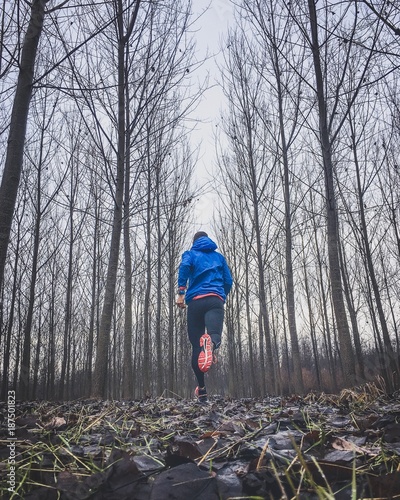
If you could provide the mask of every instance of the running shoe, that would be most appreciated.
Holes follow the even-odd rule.
[[[202,348],[198,358],[198,366],[200,370],[205,373],[209,370],[211,365],[213,362],[213,344],[210,336],[207,332],[201,336],[200,341],[200,345]]]
[[[207,392],[206,387],[201,388],[197,386],[195,390],[195,395],[200,403],[207,403],[208,401]]]

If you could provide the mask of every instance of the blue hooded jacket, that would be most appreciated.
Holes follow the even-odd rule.
[[[218,247],[208,236],[203,236],[195,240],[190,250],[183,253],[178,275],[178,287],[186,287],[188,282],[186,297],[186,303],[190,302],[196,296],[214,293],[221,297],[225,301],[226,297],[231,289],[233,281],[230,270],[223,255],[215,251]]]

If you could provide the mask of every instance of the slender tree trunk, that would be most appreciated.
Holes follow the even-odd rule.
[[[304,389],[300,353],[298,340],[296,320],[295,301],[292,253],[292,241],[290,189],[289,170],[288,151],[284,123],[284,114],[282,104],[282,92],[280,76],[278,71],[277,79],[280,131],[282,161],[284,172],[284,190],[285,212],[285,253],[286,275],[286,297],[289,331],[291,343],[291,351],[293,360],[294,378],[294,387],[297,394],[304,394]],[[278,56],[276,47],[274,44],[274,54],[276,62],[276,67],[278,64]]]
[[[380,328],[382,333],[384,349],[385,381],[387,385],[387,389],[392,393],[394,389],[393,378],[397,370],[395,357],[383,308],[381,297],[377,280],[370,247],[367,225],[365,214],[363,194],[360,173],[360,167],[358,159],[356,144],[353,141],[353,149],[354,161],[356,172],[358,200],[359,202],[360,222],[363,246],[363,251],[369,276],[371,283],[374,299],[378,313]],[[349,120],[352,134],[352,140],[355,141],[355,133],[353,121]]]
[[[114,208],[112,230],[104,299],[97,344],[97,351],[93,381],[93,388],[92,392],[95,397],[105,397],[108,369],[109,348],[111,329],[111,324],[115,301],[116,286],[122,228],[124,189],[126,132],[125,111],[126,107],[125,92],[126,79],[125,56],[125,47],[129,40],[136,21],[141,0],[137,0],[126,34],[124,36],[124,25],[122,0],[116,0],[116,19],[118,38],[117,65],[118,69],[118,126],[117,135],[118,139],[117,154],[117,168],[114,198]]]
[[[238,333],[239,327],[237,321],[238,320],[236,307],[233,306],[233,297],[229,297],[228,302],[231,306],[226,308],[226,313],[227,319],[226,323],[228,334],[230,338],[230,342],[228,344],[228,351],[229,367],[228,371],[229,391],[230,396],[234,398],[238,397],[238,366],[237,359]]]
[[[284,319],[282,327],[283,341],[281,342],[282,352],[282,392],[290,394],[293,392],[293,386],[291,378],[291,364],[289,354],[289,347],[287,327],[287,323]],[[285,306],[284,279],[280,273],[279,289],[280,305],[282,311],[285,311]]]
[[[124,242],[125,264],[125,312],[124,333],[123,356],[123,372],[122,395],[123,399],[131,398],[133,390],[132,348],[132,331],[133,327],[132,320],[132,260],[130,244],[129,227],[127,220],[124,220]]]
[[[126,142],[125,182],[124,205],[124,218],[123,229],[124,247],[125,269],[125,313],[123,350],[122,397],[125,399],[132,397],[133,389],[132,349],[132,330],[133,326],[132,321],[132,260],[130,238],[130,186],[130,171],[131,167],[130,162],[130,151],[129,147],[130,135],[128,132]],[[130,124],[129,113],[129,105],[126,112],[126,122]],[[129,102],[128,85],[126,91],[126,101]]]
[[[324,284],[324,272],[322,259],[319,244],[317,224],[314,218],[313,221],[314,238],[316,253],[316,261],[318,272],[318,285],[321,307],[321,313],[323,320],[323,324],[322,329],[324,341],[326,358],[328,359],[328,368],[334,393],[337,391],[337,375],[335,367],[335,362],[332,344],[331,333],[331,329],[329,323],[327,300]],[[313,206],[313,201],[312,192],[310,192],[311,198],[311,206]]]
[[[68,267],[66,283],[65,311],[64,324],[63,349],[63,354],[61,366],[61,375],[60,379],[61,383],[59,392],[59,396],[62,401],[65,396],[68,398],[70,353],[70,342],[71,319],[72,285],[73,261],[74,222],[73,219],[73,206],[72,202],[73,198],[73,192],[72,184],[73,180],[71,180],[70,201],[69,225],[70,237],[68,252]]]
[[[32,399],[37,399],[38,397],[37,392],[39,375],[40,371],[40,354],[42,342],[42,321],[41,314],[42,316],[41,308],[41,304],[39,308],[40,310],[38,316],[37,340],[36,346],[34,366],[34,370],[32,394]]]
[[[265,341],[265,353],[263,352],[264,361],[263,370],[268,381],[268,388],[269,394],[273,394],[275,383],[275,375],[271,336],[268,313],[267,305],[264,263],[264,258],[261,241],[257,194],[254,191],[253,195],[254,213],[254,223],[256,230],[256,253],[258,273],[258,288],[260,307],[260,333]],[[253,188],[255,189],[256,183],[254,178],[253,181]],[[260,344],[262,347],[262,341],[260,338]],[[251,171],[254,173],[254,166]]]
[[[15,361],[13,379],[15,387],[17,384],[19,373],[19,368],[21,353],[21,347],[22,343],[23,333],[22,327],[21,326],[18,330],[16,341],[16,346]],[[21,302],[19,300],[18,309],[18,313],[19,317],[22,317],[22,311],[20,310],[20,306]]]
[[[251,312],[249,292],[248,294],[247,291],[250,290],[249,279],[249,270],[248,261],[245,256],[245,291],[246,289],[245,298],[246,317],[247,327],[248,343],[249,355],[249,359],[251,386],[253,389],[252,396],[259,396],[261,393],[258,374],[256,376],[255,369],[255,360],[254,347],[253,328],[251,318]]]
[[[122,228],[124,184],[125,135],[125,128],[124,69],[124,41],[120,40],[118,46],[118,139],[117,170],[115,191],[114,198],[114,208],[112,230],[107,273],[104,299],[97,345],[97,350],[95,366],[93,378],[93,388],[92,393],[94,397],[106,397],[106,388],[107,378],[109,371],[109,348],[111,328],[111,324],[115,301],[115,295],[119,256],[121,232]],[[122,10],[119,14],[119,23],[122,24]]]
[[[112,335],[113,339],[112,343],[111,360],[112,358],[111,369],[111,375],[108,382],[109,386],[108,392],[113,399],[120,399],[121,397],[120,389],[121,381],[119,366],[119,359],[118,330],[117,323],[118,321],[117,316],[114,312],[113,318],[113,322]]]
[[[162,334],[162,252],[162,232],[161,228],[160,191],[160,179],[161,161],[158,159],[156,166],[156,215],[157,237],[157,281],[155,315],[155,330],[156,352],[156,368],[157,366],[156,373],[151,375],[156,378],[157,388],[157,394],[161,395],[163,391],[163,357]]]
[[[80,392],[77,391],[77,385],[75,382],[77,371],[77,343],[76,338],[71,338],[72,350],[70,346],[70,352],[71,366],[70,373],[68,376],[69,385],[67,395],[72,399],[76,399],[76,398]]]
[[[276,325],[276,321],[275,319],[277,315],[274,309],[274,304],[272,303],[270,307],[271,313],[270,312],[271,322],[271,336],[273,349],[272,353],[274,364],[275,379],[274,382],[274,394],[282,394],[282,376],[280,360],[278,338]],[[269,296],[272,297],[272,286],[271,281],[268,281],[268,286]]]
[[[24,336],[20,375],[19,391],[21,399],[29,399],[29,392],[31,364],[31,344],[32,340],[31,336],[35,299],[35,295],[37,276],[38,259],[40,238],[41,212],[41,168],[40,166],[41,160],[39,160],[39,164],[37,186],[36,215],[34,231],[33,251],[28,306],[27,316],[24,331]]]
[[[396,313],[395,308],[395,304],[393,304],[393,300],[390,292],[390,288],[388,280],[388,277],[384,260],[382,253],[380,256],[381,265],[387,298],[388,303],[390,310],[392,321],[396,342],[397,362],[399,361],[400,343],[399,334],[397,324]]]
[[[93,246],[91,290],[90,320],[89,325],[88,346],[86,364],[87,394],[92,394],[92,377],[93,355],[94,338],[95,324],[97,327],[98,319],[98,312],[97,299],[99,290],[98,281],[98,254],[99,222],[100,218],[99,203],[99,199],[96,192],[96,188],[92,186],[94,190],[94,203],[95,207],[94,220]]]
[[[28,116],[32,92],[32,87],[38,43],[42,32],[46,4],[48,0],[33,0],[31,6],[31,16],[24,40],[19,67],[20,68],[11,117],[5,164],[0,189],[0,290],[2,289],[7,251],[10,235],[14,211],[23,163],[24,146]]]
[[[319,363],[320,363],[316,338],[315,327],[313,316],[313,311],[311,301],[311,296],[308,283],[308,277],[306,265],[306,261],[303,262],[304,278],[304,284],[307,301],[308,308],[308,312],[310,327],[310,334],[312,345],[314,361],[315,365],[315,369],[317,380],[318,389],[321,390],[322,388],[322,383],[320,370]]]
[[[168,321],[167,325],[168,345],[168,356],[167,379],[167,387],[173,394],[175,391],[175,378],[176,370],[174,342],[174,328],[175,324],[174,319],[174,299],[176,294],[175,277],[174,255],[173,241],[172,236],[170,236],[168,249],[169,259],[169,268],[168,291]]]
[[[151,187],[152,189],[151,179],[150,156],[147,159],[147,196],[146,219],[145,226],[146,224],[146,279],[144,305],[143,353],[143,365],[142,378],[144,397],[150,397],[150,355],[150,335],[151,323],[150,319],[151,315],[150,308],[150,300],[152,288],[151,263]],[[150,145],[148,143],[148,154]]]
[[[234,289],[228,299],[231,320],[231,324],[227,334],[229,339],[228,344],[230,348],[229,375],[228,373],[229,379],[233,388],[232,396],[237,397],[241,393],[243,380],[243,365],[242,361],[243,357],[242,353],[241,332],[239,287]],[[237,251],[237,241],[235,231],[230,238],[232,247],[231,258],[231,264],[235,274],[238,274],[239,265]]]
[[[262,311],[261,306],[258,311],[258,331],[259,363],[259,367],[257,375],[259,380],[261,395],[263,398],[267,393],[266,381],[265,364],[265,350],[263,340],[264,340],[263,329]],[[270,383],[274,383],[271,380]]]
[[[357,316],[352,295],[350,288],[347,269],[344,257],[344,252],[343,245],[341,245],[340,252],[340,257],[341,265],[343,270],[343,274],[344,292],[349,312],[350,319],[352,327],[354,345],[355,349],[356,363],[356,373],[357,377],[360,381],[364,381],[365,377],[364,371],[363,356],[360,335],[357,320]]]
[[[225,310],[226,320],[226,327],[230,340],[227,347],[228,347],[228,389],[230,397],[237,397],[237,369],[235,357],[236,343],[235,338],[237,334],[237,325],[235,325],[235,309],[229,297]]]
[[[393,200],[393,196],[391,192],[390,194],[391,200],[392,201],[388,202],[389,208],[389,218],[391,222],[397,247],[398,258],[400,258],[400,236],[397,219],[397,212],[398,208],[396,203]]]
[[[249,263],[250,261],[248,245],[246,239],[244,227],[244,222],[241,220],[239,225],[242,233],[242,244],[244,255],[244,286],[245,292],[244,294],[246,317],[248,344],[249,365],[250,369],[250,384],[249,384],[251,392],[249,395],[256,396],[262,395],[261,394],[260,380],[258,374],[255,373],[255,361],[253,328],[251,316],[252,316],[251,311],[250,296],[249,292],[251,289],[250,282],[252,281],[250,275]],[[238,290],[237,293],[241,290],[237,285]],[[240,214],[243,214],[242,210],[240,210]]]
[[[235,307],[236,317],[235,322],[237,330],[237,367],[235,371],[238,374],[239,378],[237,381],[237,396],[243,394],[244,386],[244,367],[243,344],[242,339],[243,335],[242,331],[241,314],[240,302],[239,291],[235,289],[234,296],[236,303]]]
[[[11,341],[14,324],[14,318],[17,295],[17,288],[20,283],[18,283],[18,270],[20,253],[19,251],[21,242],[20,237],[20,228],[21,224],[19,220],[17,229],[15,254],[14,269],[12,292],[10,306],[10,312],[7,326],[5,344],[3,364],[2,384],[1,395],[1,400],[5,401],[6,399],[8,389],[10,386],[10,372],[9,374],[10,366],[10,357]],[[25,213],[23,209],[21,213]]]
[[[339,234],[337,220],[337,215],[331,145],[328,128],[326,101],[324,91],[324,84],[321,66],[318,36],[318,24],[315,4],[315,0],[308,0],[310,19],[313,58],[316,81],[319,118],[319,128],[324,170],[326,197],[327,218],[328,252],[330,275],[332,290],[332,298],[338,333],[341,358],[344,374],[345,384],[352,386],[355,382],[355,363],[353,350],[347,318],[342,289],[342,282],[339,255]]]
[[[56,368],[55,363],[55,354],[56,350],[55,341],[55,309],[56,287],[56,277],[54,272],[52,276],[51,291],[50,301],[49,320],[49,345],[48,368],[48,382],[47,399],[53,400],[55,393],[55,372]]]

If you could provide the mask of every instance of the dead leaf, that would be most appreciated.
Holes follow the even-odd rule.
[[[44,425],[44,428],[48,430],[58,429],[64,426],[66,426],[66,422],[67,423],[64,417],[53,417],[49,422]]]
[[[373,497],[379,497],[384,499],[388,498],[392,499],[400,495],[400,472],[397,471],[393,473],[380,476],[369,476],[368,481]]]
[[[338,450],[355,451],[359,453],[364,453],[364,451],[359,447],[353,443],[345,440],[345,439],[339,437],[335,437],[332,441],[331,444],[334,449]]]
[[[309,442],[307,443],[313,444],[317,443],[321,439],[319,430],[313,430],[304,435],[304,441]]]
[[[384,440],[389,443],[398,442],[400,437],[400,423],[390,423],[385,429],[384,436]]]
[[[209,431],[204,433],[199,436],[199,439],[213,438],[215,437],[226,436],[227,434],[226,432],[218,431]]]
[[[225,431],[234,433],[240,435],[238,436],[243,436],[245,435],[245,431],[240,421],[238,422],[239,421],[229,420],[231,421],[226,421],[220,425],[219,430],[221,431]]]
[[[62,491],[66,499],[70,499],[83,500],[90,496],[90,488],[85,484],[79,481],[78,477],[68,471],[61,471],[56,478],[56,485],[58,490]]]
[[[332,447],[337,450],[350,451],[364,455],[372,456],[376,456],[378,454],[372,450],[368,450],[367,448],[358,446],[358,445],[352,442],[339,437],[335,437],[331,443]]]
[[[212,476],[208,473],[199,469],[195,464],[189,463],[174,468],[168,471],[162,472],[155,480],[151,493],[150,500],[178,500],[186,499],[207,500],[220,500],[216,478]]]
[[[353,473],[353,468],[342,465],[335,463],[328,462],[322,461],[318,461],[318,465],[313,462],[307,462],[307,467],[308,471],[312,474],[313,480],[318,484],[323,486],[326,485],[326,479],[330,482],[347,480],[351,481]],[[324,476],[321,475],[321,470],[322,472]]]
[[[173,451],[178,455],[182,457],[189,458],[192,460],[195,460],[203,455],[198,446],[195,442],[184,438],[177,437],[174,441],[173,446]]]

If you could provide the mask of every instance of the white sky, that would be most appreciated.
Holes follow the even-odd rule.
[[[221,61],[220,49],[222,40],[226,35],[229,25],[233,25],[233,6],[229,0],[193,0],[195,13],[201,13],[209,6],[208,10],[203,14],[194,27],[198,30],[196,34],[196,52],[198,59],[204,58],[206,54],[215,55],[208,60],[200,70],[204,75],[209,72],[209,84],[212,88],[207,90],[201,102],[193,115],[200,120],[192,137],[194,144],[202,143],[200,148],[199,159],[196,171],[196,177],[199,183],[203,183],[212,179],[212,174],[215,169],[216,158],[215,153],[214,131],[219,120],[220,112],[223,107],[223,97],[222,90],[217,86],[213,86],[219,78],[219,71],[217,67],[217,61]],[[200,197],[195,208],[195,231],[202,229],[212,234],[211,224],[215,199],[213,192]],[[198,77],[202,79],[199,73]]]

